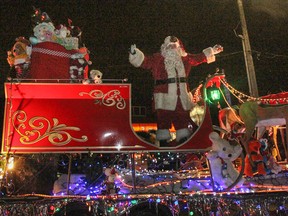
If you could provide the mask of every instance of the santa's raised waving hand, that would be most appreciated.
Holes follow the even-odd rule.
[[[132,55],[136,54],[135,48],[136,50],[136,44],[132,44],[129,51]]]
[[[136,67],[140,67],[144,59],[144,53],[137,48],[135,44],[132,44],[129,50],[129,60],[132,65]]]

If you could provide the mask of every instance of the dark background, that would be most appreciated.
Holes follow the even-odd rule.
[[[1,86],[6,79],[9,69],[7,61],[7,52],[13,46],[16,37],[22,36],[29,38],[33,33],[31,16],[34,12],[32,6],[39,8],[50,16],[55,26],[67,23],[68,18],[72,20],[74,25],[79,26],[83,31],[82,40],[89,49],[91,53],[90,57],[93,63],[90,69],[97,69],[103,72],[103,79],[120,79],[127,78],[132,85],[133,105],[151,106],[152,92],[152,78],[150,72],[132,67],[128,60],[128,50],[131,44],[135,44],[147,55],[158,51],[165,37],[169,35],[175,35],[182,40],[187,52],[197,53],[210,46],[221,44],[224,48],[224,52],[217,56],[217,62],[208,65],[204,64],[192,69],[189,82],[191,90],[198,86],[199,82],[205,79],[208,74],[213,74],[217,68],[224,69],[227,81],[236,89],[244,93],[249,94],[247,78],[241,40],[235,33],[242,35],[237,0],[158,0],[142,1],[138,0],[126,1],[69,0],[1,0],[0,5],[0,41],[1,45],[0,62],[0,76]],[[287,51],[288,45],[288,0],[243,0],[248,30],[253,56],[258,86],[260,96],[287,90],[288,76],[288,55]],[[1,113],[3,104],[4,93],[1,87]]]

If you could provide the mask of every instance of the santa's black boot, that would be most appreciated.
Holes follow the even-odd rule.
[[[191,135],[192,134],[191,130],[190,130],[187,128],[182,128],[184,129],[180,129],[176,131],[176,140],[178,144],[182,144],[182,143],[186,142]]]
[[[181,138],[178,142],[178,144],[181,144],[187,141],[188,139],[188,137],[183,137],[185,138]]]
[[[169,142],[166,140],[159,140],[160,147],[168,147],[169,146]]]

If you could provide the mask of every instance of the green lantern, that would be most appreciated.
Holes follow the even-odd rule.
[[[213,89],[215,90],[210,91],[210,96],[211,100],[216,101],[218,101],[220,98],[220,91],[217,89]]]
[[[213,87],[207,88],[207,95],[208,99],[212,102],[216,102],[220,100],[221,96],[220,90],[216,87],[214,85]]]

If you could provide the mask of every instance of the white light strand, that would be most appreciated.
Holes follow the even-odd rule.
[[[232,87],[228,82],[223,79],[220,80],[220,81],[242,104],[244,102],[243,99],[243,98],[247,98],[247,100],[254,101],[260,101],[265,104],[269,104],[273,103],[278,104],[287,104],[288,102],[288,97],[276,98],[265,98],[257,97],[259,98],[253,97],[252,97],[241,92]]]

